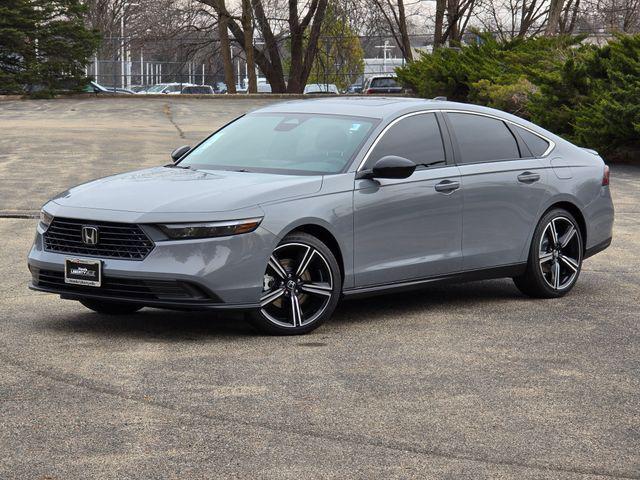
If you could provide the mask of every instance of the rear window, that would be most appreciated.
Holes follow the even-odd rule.
[[[520,158],[520,154],[517,142],[514,136],[503,121],[494,118],[471,114],[461,113],[449,113],[448,116],[451,123],[460,152],[460,163],[469,163],[487,162]]]
[[[533,155],[535,157],[540,157],[546,152],[550,145],[548,141],[537,135],[521,127],[516,126],[514,127]]]
[[[394,87],[399,87],[399,85],[395,79],[393,78],[374,78],[371,83],[371,87],[385,88]]]

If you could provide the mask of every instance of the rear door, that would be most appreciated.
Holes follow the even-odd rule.
[[[528,148],[511,125],[497,118],[474,113],[448,112],[445,117],[453,140],[456,162],[459,166],[464,200],[462,246],[464,271],[516,264],[526,260],[529,237],[535,226],[540,209],[546,193],[546,171],[539,159],[533,158]]]
[[[420,113],[404,117],[389,127],[379,138],[362,168],[372,168],[376,161],[387,155],[397,155],[411,160],[416,163],[433,164],[418,167],[411,177],[404,179],[355,179],[354,204],[354,246],[355,252],[354,267],[357,286],[379,285],[441,275],[458,271],[461,267],[462,199],[458,167],[447,162],[447,156],[438,119],[435,113]]]

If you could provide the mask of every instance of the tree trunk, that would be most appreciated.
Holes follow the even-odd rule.
[[[457,44],[458,40],[459,32],[459,25],[458,21],[459,17],[458,13],[459,9],[459,0],[447,0],[447,10],[448,36],[450,44]]]
[[[287,93],[302,93],[307,80],[310,74],[312,66],[318,50],[318,45],[322,24],[326,11],[328,0],[312,0],[308,10],[303,19],[299,21],[297,9],[297,0],[289,0],[289,19],[291,50],[291,68],[289,73],[287,89]],[[305,45],[305,41],[304,34],[310,23],[311,25],[310,31]]]
[[[549,36],[555,35],[558,31],[560,19],[563,7],[564,0],[551,0],[548,19],[545,34]]]
[[[231,94],[236,93],[235,83],[230,45],[228,33],[228,17],[226,13],[222,12],[219,14],[218,25],[218,34],[220,42],[220,49],[223,62],[225,82],[227,86],[227,92]]]
[[[253,32],[252,9],[250,0],[242,0],[242,22],[244,37],[244,47],[247,65],[248,85],[248,93],[257,93],[257,84],[253,46]]]
[[[443,33],[444,17],[446,4],[446,0],[436,0],[436,8],[435,25],[433,45],[434,50],[442,46],[443,42]]]
[[[402,48],[405,59],[410,62],[413,61],[413,54],[411,46],[407,28],[405,8],[403,0],[398,0],[398,4],[399,28],[400,33],[402,42]]]

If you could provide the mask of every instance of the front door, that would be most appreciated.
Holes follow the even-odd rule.
[[[372,168],[376,161],[387,155],[395,155],[407,158],[420,165],[411,177],[404,179],[355,179],[354,202],[354,265],[356,286],[380,285],[436,276],[459,271],[461,267],[462,211],[462,192],[458,167],[447,164],[440,128],[435,113],[422,113],[408,116],[397,121],[378,139],[363,168]]]

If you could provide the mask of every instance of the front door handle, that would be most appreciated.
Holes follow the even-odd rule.
[[[460,184],[458,181],[444,180],[435,185],[435,190],[442,193],[451,193],[456,190],[460,188]]]
[[[532,172],[526,171],[517,176],[519,182],[526,183],[533,183],[540,180],[540,175]]]

